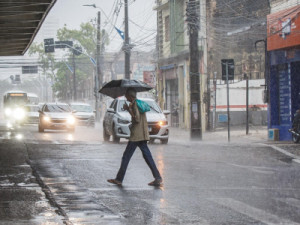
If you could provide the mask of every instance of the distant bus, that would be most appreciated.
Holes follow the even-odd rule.
[[[28,103],[28,97],[26,92],[20,91],[8,91],[10,92],[6,92],[3,97],[4,115],[6,119],[11,119],[15,120],[20,121],[24,120],[25,116],[25,114],[24,105]]]
[[[6,92],[3,97],[3,104],[4,108],[19,106],[23,106],[28,103],[28,97],[26,92],[20,91],[8,91],[10,92]]]
[[[36,94],[32,93],[27,93],[28,100],[28,104],[32,104],[37,105],[39,102],[39,98]]]

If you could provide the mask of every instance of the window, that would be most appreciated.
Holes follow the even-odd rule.
[[[30,74],[34,73],[32,74],[37,74],[38,72],[38,66],[22,66],[22,74]]]
[[[170,23],[169,16],[166,16],[165,19],[165,42],[168,42],[170,37]]]

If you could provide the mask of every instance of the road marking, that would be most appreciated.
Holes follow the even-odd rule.
[[[186,209],[181,208],[171,204],[168,204],[165,199],[162,198],[158,204],[158,200],[148,199],[144,199],[144,201],[152,206],[152,207],[157,208],[158,211],[167,215],[172,218],[179,221],[179,224],[193,224],[210,225],[210,224],[207,220],[202,217],[198,216],[197,214],[193,214],[191,213]]]
[[[248,205],[242,202],[234,200],[235,199],[225,198],[212,198],[208,199],[220,205],[233,209],[233,210],[252,218],[263,223],[273,225],[273,224],[288,225],[300,225],[299,223],[294,222],[287,219],[281,218],[278,216],[265,211]]]
[[[287,204],[294,207],[300,208],[300,201],[299,199],[291,198],[278,198],[278,200]]]
[[[273,148],[275,150],[281,152],[281,153],[286,155],[292,158],[293,158],[292,161],[300,164],[300,158],[297,156],[283,149],[276,146],[265,144],[259,144],[261,145]]]
[[[274,173],[274,169],[269,167],[265,167],[253,166],[241,165],[230,163],[226,163],[229,165],[237,167],[246,169],[256,172],[266,174],[272,174]]]

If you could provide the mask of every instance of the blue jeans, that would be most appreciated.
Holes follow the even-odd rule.
[[[120,168],[116,177],[117,180],[122,182],[124,178],[127,168],[128,165],[131,158],[137,147],[139,147],[142,152],[143,156],[144,159],[151,170],[152,173],[154,178],[157,179],[161,179],[160,173],[159,172],[152,157],[151,153],[147,145],[147,141],[141,141],[135,142],[129,141],[123,155]]]

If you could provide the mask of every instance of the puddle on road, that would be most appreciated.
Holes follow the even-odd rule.
[[[280,158],[277,160],[287,163],[292,163],[294,158],[290,157],[285,157],[284,158]]]

